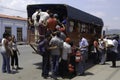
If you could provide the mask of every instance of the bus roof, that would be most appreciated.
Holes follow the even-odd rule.
[[[92,24],[103,27],[104,24],[103,23],[102,19],[92,15],[80,10],[68,5],[64,4],[30,4],[32,5],[28,5],[27,8],[28,13],[28,17],[32,15],[31,13],[32,13],[36,10],[34,9],[43,8],[41,9],[52,8],[57,9],[57,8],[61,9],[59,8],[64,9],[62,12],[60,12],[61,10],[57,10],[59,11],[59,13],[63,14],[61,13],[67,14],[67,16],[69,19],[73,19],[78,20],[82,22]]]

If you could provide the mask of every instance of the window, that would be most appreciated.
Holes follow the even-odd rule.
[[[5,32],[9,33],[11,36],[12,32],[11,34],[12,30],[11,32],[11,27],[5,27]]]
[[[78,32],[82,31],[81,30],[81,25],[82,24],[78,23]]]
[[[94,32],[94,25],[90,24],[89,26],[89,30],[92,35]]]
[[[86,31],[85,24],[82,24],[81,29],[81,33],[85,33]]]
[[[23,41],[22,36],[22,28],[17,28],[17,41]]]
[[[81,33],[89,33],[89,29],[90,31],[89,26],[90,28],[89,24],[83,24],[85,23],[81,24]]]
[[[85,24],[85,33],[88,33],[89,31],[89,25],[87,24]]]
[[[71,33],[73,31],[74,23],[73,21],[70,21],[70,25],[69,30]]]

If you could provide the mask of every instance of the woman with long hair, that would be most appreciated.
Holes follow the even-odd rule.
[[[18,55],[20,55],[20,53],[17,47],[16,40],[15,41],[15,37],[16,36],[12,35],[11,46],[13,53],[13,55],[11,55],[11,63],[12,69],[17,69],[15,70],[20,69],[22,68],[19,67],[18,60]],[[15,64],[16,68],[14,66]]]
[[[6,73],[11,73],[10,66],[10,59],[11,51],[8,44],[9,42],[9,38],[10,34],[5,32],[4,32],[2,40],[1,44],[2,42],[1,52],[3,59],[2,68],[2,72],[4,73],[8,72]]]

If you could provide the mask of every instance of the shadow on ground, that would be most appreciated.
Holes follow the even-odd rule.
[[[38,62],[40,63],[36,63],[32,64],[37,66],[36,70],[37,69],[42,69],[42,62]]]
[[[86,62],[86,69],[84,70],[86,70],[94,66],[96,64],[93,64],[91,60],[90,60]],[[38,62],[40,63],[34,63],[33,65],[37,66],[36,70],[37,69],[42,69],[42,62]],[[64,78],[71,79],[73,78],[76,77],[76,75],[71,73],[69,73],[68,76],[67,76]],[[89,72],[85,72],[85,74],[80,76],[94,75],[94,74]],[[108,63],[108,65],[109,65],[109,64]]]
[[[85,72],[84,76],[91,75],[95,75],[93,73],[89,72]]]
[[[86,70],[94,66],[94,64],[90,61],[92,60],[90,60],[86,62]],[[42,69],[42,62],[38,62],[40,63],[34,63],[33,65],[37,66],[36,70],[37,69]],[[64,77],[70,79],[71,79],[75,77],[76,77],[76,75],[71,73],[69,73],[68,76]],[[85,72],[85,74],[80,76],[94,75],[94,74],[89,72]]]
[[[20,72],[17,70],[12,70],[11,74],[15,74]]]

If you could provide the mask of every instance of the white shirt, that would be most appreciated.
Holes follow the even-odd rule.
[[[6,51],[4,41],[7,39],[3,38],[1,43],[2,45],[1,49],[2,51]]]
[[[45,21],[49,18],[49,14],[46,12],[41,12],[39,13],[40,17],[39,23],[43,22],[41,21]]]
[[[36,21],[38,12],[37,10],[34,14],[33,12],[32,18],[34,21],[34,26],[37,27],[39,26],[39,22]]]
[[[105,49],[105,41],[103,40],[99,40],[99,48],[101,49]]]
[[[33,12],[32,19],[35,21],[37,18],[36,17],[38,13],[38,12],[37,10],[34,14]]]
[[[17,44],[13,42],[12,43],[12,48],[13,50],[17,50]]]
[[[64,42],[63,45],[63,49],[62,58],[63,60],[67,60],[68,58],[68,54],[72,53],[72,51],[71,47],[68,43]]]
[[[111,50],[117,53],[118,53],[118,49],[117,51],[118,45],[118,41],[114,39],[113,41],[112,39],[114,46]]]
[[[83,37],[79,43],[79,46],[81,50],[88,50],[87,46],[89,45],[87,39],[84,38]],[[86,45],[86,48],[81,48],[84,47],[85,47]]]

